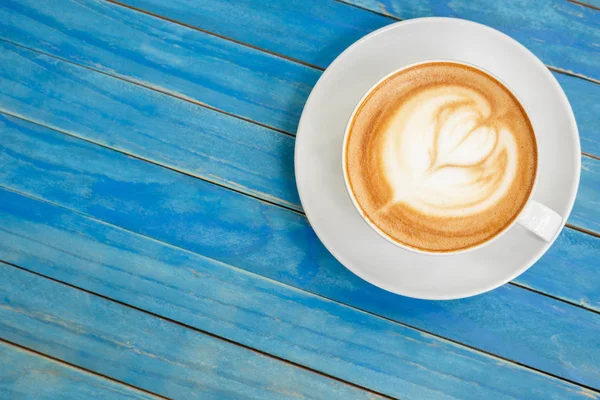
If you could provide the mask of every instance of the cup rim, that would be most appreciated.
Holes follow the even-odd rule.
[[[346,165],[347,153],[346,149],[351,126],[356,114],[364,102],[373,91],[382,83],[392,76],[406,69],[414,67],[419,65],[433,63],[453,63],[473,68],[486,74],[496,80],[506,88],[514,97],[519,103],[523,109],[532,127],[535,144],[537,150],[537,131],[527,109],[521,100],[513,90],[499,77],[487,70],[474,64],[458,60],[450,59],[437,59],[433,58],[419,61],[405,65],[394,70],[384,76],[371,86],[367,90],[360,99],[353,110],[346,124],[342,145],[342,169],[346,191],[355,209],[359,214],[362,220],[374,231],[381,237],[392,244],[398,247],[411,252],[424,255],[441,257],[468,253],[486,246],[497,240],[502,236],[517,223],[520,216],[531,201],[536,188],[539,176],[539,154],[536,158],[534,181],[528,196],[523,206],[513,218],[514,219],[500,231],[486,241],[470,247],[448,251],[428,251],[406,245],[392,238],[369,219],[364,213],[357,200],[349,182]]]

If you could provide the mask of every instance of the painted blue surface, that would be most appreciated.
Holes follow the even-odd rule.
[[[576,386],[486,355],[320,297],[124,230],[58,207],[0,189],[0,200],[5,206],[0,212],[0,219],[7,228],[0,229],[0,258],[48,276],[209,332],[392,396],[434,399],[452,397],[467,399],[493,398],[552,399],[598,397],[590,391],[578,391]]]
[[[10,341],[68,362],[118,379],[123,382],[172,398],[193,399],[307,399],[376,399],[380,397],[312,372],[164,320],[10,266],[0,263],[0,291],[5,298],[0,309],[0,335]]]
[[[296,210],[301,210],[293,172],[293,138],[289,136],[144,88],[129,84],[114,78],[9,44],[0,42],[0,63],[13,66],[9,72],[0,71],[0,108],[17,115],[23,115],[36,122],[169,167]],[[562,268],[574,268],[559,255],[590,259],[589,251],[597,246],[595,238],[572,233],[576,239],[568,247],[557,245],[554,253],[558,255],[517,281],[537,290],[583,305],[597,308],[600,301],[600,292],[595,284],[596,270],[586,262],[577,263],[575,273],[564,276]],[[600,218],[595,190],[600,186],[600,161],[585,156],[578,198],[570,222],[578,226],[600,231]]]
[[[191,29],[152,17],[101,0],[48,0],[42,8],[37,0],[3,0],[0,5],[0,37],[46,51],[69,60],[144,84],[161,91],[177,93],[181,96],[271,126],[291,132],[295,131],[305,100],[319,76],[319,71]]]
[[[294,137],[142,87],[0,41],[0,64],[12,67],[0,70],[0,110],[16,115],[26,116],[29,120],[159,163],[222,185],[296,209],[301,210],[293,169]]]
[[[303,216],[225,189],[17,119],[3,116],[0,120],[4,138],[0,155],[0,163],[8,167],[0,171],[0,185],[52,202],[124,228],[247,270],[272,279],[393,319],[590,386],[600,384],[600,366],[596,361],[600,352],[597,333],[600,328],[600,315],[510,285],[477,297],[459,301],[437,302],[415,300],[394,295],[367,284],[342,267],[325,249],[316,237]]]
[[[29,399],[44,400],[48,399],[81,400],[98,399],[102,400],[123,399],[157,399],[159,398],[136,389],[47,358],[7,343],[0,341],[0,399]]]
[[[526,46],[547,64],[577,72],[598,79],[600,75],[598,68],[600,55],[594,44],[600,42],[600,33],[595,29],[600,19],[597,14],[578,5],[559,0],[543,0],[488,2],[461,0],[343,0],[339,1],[301,0],[270,0],[258,7],[253,0],[239,0],[235,2],[217,2],[206,0],[175,0],[167,2],[159,0],[119,0],[123,3],[262,48],[313,64],[325,67],[343,50],[350,44],[371,31],[400,19],[405,19],[434,16],[455,17],[476,21],[498,29],[518,40]],[[347,7],[344,3],[355,5],[363,8]]]
[[[0,37],[80,64],[235,114],[294,134],[305,100],[321,72],[269,54],[109,3],[92,0],[77,2],[71,0],[50,2],[51,6],[39,8],[35,0],[8,0],[0,4]],[[239,39],[254,44],[260,44],[277,53],[286,55],[292,50],[303,49],[300,60],[308,62],[322,55],[331,60],[365,32],[395,21],[360,9],[330,0],[311,0],[307,5],[324,4],[320,7],[297,6],[289,7],[287,2],[271,1],[266,9],[277,8],[285,11],[285,35],[270,27],[280,23],[284,15],[264,14],[261,7],[244,8],[243,12],[256,18],[250,31],[245,30],[233,13],[211,13],[215,21],[230,30],[241,31]],[[554,73],[572,103],[579,126],[583,151],[600,156],[600,140],[598,134],[600,122],[600,85],[568,75]],[[198,14],[195,7],[187,7],[184,12],[193,24]],[[586,54],[586,60],[598,60],[600,55]],[[313,38],[315,33],[328,42],[328,46]],[[574,21],[565,20],[566,27],[576,24],[578,19],[573,17]],[[171,4],[171,9],[178,7],[180,0],[161,4]],[[569,34],[559,29],[556,38]],[[328,65],[328,61],[318,64],[322,68]],[[593,23],[587,31],[596,29]],[[537,26],[546,22],[538,21]]]
[[[462,17],[491,25],[520,40],[552,68],[572,103],[579,125],[584,153],[600,156],[600,103],[599,66],[600,11],[559,0],[478,4],[466,1],[366,0],[325,0],[256,2],[123,0],[138,10],[99,0],[5,0],[0,5],[0,110],[21,118],[0,115],[0,262],[0,279],[0,337],[52,356],[55,361],[0,341],[0,358],[15,367],[7,370],[0,362],[0,397],[19,398],[153,397],[128,385],[140,387],[160,395],[187,398],[378,398],[366,388],[402,399],[497,398],[550,399],[600,397],[600,333],[599,237],[567,228],[540,262],[513,283],[475,298],[449,302],[426,302],[392,295],[363,282],[338,264],[317,240],[303,215],[277,206],[300,210],[292,169],[293,136],[302,107],[323,68],[356,38],[398,19],[432,15]],[[600,161],[584,155],[581,186],[570,224],[600,233]]]

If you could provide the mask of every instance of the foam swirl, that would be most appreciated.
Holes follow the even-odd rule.
[[[442,217],[470,216],[479,213],[491,207],[505,196],[516,176],[518,150],[513,132],[503,120],[507,115],[499,115],[486,98],[477,91],[463,86],[444,85],[417,90],[390,116],[388,124],[382,132],[381,167],[393,193],[393,199],[383,207],[402,202],[425,214]]]

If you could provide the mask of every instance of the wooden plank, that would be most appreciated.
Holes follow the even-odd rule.
[[[295,131],[303,105],[312,87],[320,75],[319,71],[215,37],[99,0],[48,0],[42,4],[36,0],[8,0],[0,3],[0,37],[37,49],[47,51],[60,57],[150,86],[154,89],[178,94],[286,131]]]
[[[2,362],[0,366],[0,397],[4,399],[27,399],[48,400],[53,399],[76,400],[101,399],[160,399],[158,397],[108,379],[36,354],[4,342],[0,341],[0,358]]]
[[[296,187],[293,166],[294,139],[287,135],[141,87],[53,58],[6,43],[0,42],[0,72],[0,109],[79,136],[229,187],[300,211],[301,207]]]
[[[10,266],[3,263],[0,267],[0,287],[3,294],[0,305],[0,335],[10,341],[65,361],[165,396],[189,399],[329,399],[333,398],[370,399],[381,397],[354,387],[185,327],[164,320]]]
[[[500,398],[545,399],[558,398],[600,398],[599,394],[440,339],[285,285],[127,231],[52,205],[0,189],[0,222],[0,258],[37,272],[218,335],[389,395],[401,398],[461,398],[465,399]]]
[[[7,43],[0,42],[0,64],[10,66],[0,71],[0,109],[42,124],[119,150],[296,210],[302,210],[295,182],[293,164],[293,138],[241,120],[144,88],[32,51]],[[600,160],[584,157],[581,186],[570,222],[589,230],[600,232],[600,215],[596,212],[598,208],[597,193],[600,187]]]
[[[177,0],[166,2],[159,0],[117,0],[116,3],[125,4],[261,48],[322,67],[326,66],[348,45],[369,32],[397,20],[381,18],[387,16],[404,19],[434,16],[443,17],[457,17],[475,21],[494,27],[521,42],[547,64],[598,79],[600,75],[597,66],[600,62],[600,55],[594,44],[600,43],[600,35],[595,29],[599,21],[596,15],[580,6],[558,0],[515,1],[492,4],[480,1],[416,0],[356,0],[324,1],[314,0],[270,1],[258,8],[252,0],[244,0],[235,2],[202,0]],[[369,14],[364,10],[346,6],[343,2],[374,11]],[[342,43],[339,39],[343,34],[349,42]],[[314,52],[314,47],[331,51]]]
[[[600,387],[600,367],[597,362],[600,344],[596,339],[600,323],[599,315],[514,286],[507,286],[481,296],[452,302],[423,301],[397,296],[371,286],[345,269],[325,250],[302,215],[233,192],[216,186],[17,119],[2,117],[2,137],[0,185],[47,200],[107,222],[287,284],[429,331],[591,387]],[[596,262],[591,257],[586,263]]]
[[[306,98],[321,72],[280,58],[109,3],[86,0],[77,3],[72,0],[47,2],[48,6],[43,8],[35,0],[7,1],[0,4],[0,37],[93,68],[232,113],[290,133],[294,133]],[[302,49],[302,61],[311,61],[310,55],[333,58],[360,36],[391,21],[364,10],[333,2],[319,2],[320,6],[311,7],[311,2],[296,4],[296,9],[273,1],[263,5],[268,13],[262,15],[263,6],[244,10],[257,18],[251,32],[259,41],[255,44],[284,54],[287,48]],[[579,124],[583,151],[600,156],[600,141],[597,130],[600,123],[600,86],[588,81],[555,73],[572,103]],[[285,16],[289,30],[288,35],[270,34],[273,25],[278,22]],[[218,13],[207,14],[225,26],[233,24],[224,9],[217,8]],[[189,6],[184,12],[190,16],[207,15]],[[315,33],[323,39],[304,41]],[[177,9],[179,2],[168,2]],[[247,3],[236,4],[237,8]]]

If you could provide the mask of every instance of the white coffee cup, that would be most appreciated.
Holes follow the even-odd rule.
[[[481,71],[497,80],[523,105],[512,89],[498,77],[481,67],[468,63],[456,60],[439,60],[425,60],[398,68],[382,78],[367,90],[354,109],[346,125],[342,149],[342,168],[346,189],[354,206],[365,222],[384,239],[397,246],[412,252],[430,255],[450,255],[468,252],[486,246],[499,238],[517,223],[534,234],[541,240],[551,243],[562,227],[563,218],[558,213],[546,206],[532,199],[537,183],[539,166],[536,162],[535,180],[525,205],[521,210],[516,218],[499,233],[482,243],[467,248],[443,252],[437,252],[422,250],[405,245],[387,235],[364,214],[351,188],[346,166],[347,153],[346,149],[350,130],[356,114],[365,100],[375,88],[392,76],[405,69],[422,64],[434,62],[448,62],[465,65]],[[534,125],[533,130],[537,141],[537,132]]]

